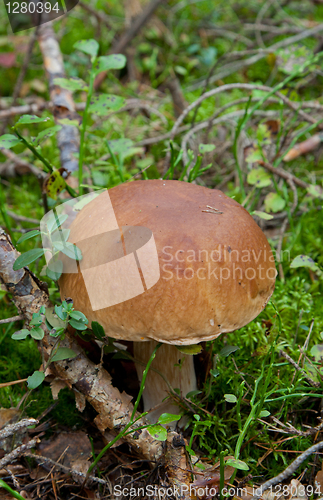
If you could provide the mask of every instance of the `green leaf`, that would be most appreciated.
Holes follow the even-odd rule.
[[[30,333],[28,329],[22,329],[12,334],[11,338],[15,340],[18,340],[25,339]]]
[[[45,122],[50,120],[51,119],[47,117],[45,118],[39,117],[35,115],[31,115],[25,114],[27,115],[22,115],[16,123],[15,126],[28,124],[39,123]]]
[[[56,250],[61,252],[71,259],[78,260],[78,261],[82,260],[82,254],[80,249],[75,245],[69,242],[65,242],[53,241],[53,245]]]
[[[314,345],[311,349],[310,353],[314,358],[316,363],[321,363],[323,359],[323,345],[321,344],[317,344],[319,345]]]
[[[102,325],[95,321],[94,320],[91,324],[91,328],[94,334],[99,340],[103,340],[106,337],[105,332],[105,331]]]
[[[248,465],[244,462],[240,460],[234,459],[229,459],[226,461],[226,465],[231,466],[237,469],[244,470],[249,470],[249,469]]]
[[[200,353],[202,351],[202,347],[199,345],[188,345],[186,346],[176,346],[177,349],[181,352],[185,354],[191,355],[195,355]]]
[[[247,180],[250,185],[253,185],[259,188],[265,187],[271,185],[272,183],[270,174],[264,169],[264,168],[261,167],[253,169],[248,173]]]
[[[310,257],[306,255],[298,255],[298,256],[294,258],[290,265],[291,268],[295,268],[306,267],[310,268],[314,272],[318,270],[319,268],[315,261]]]
[[[110,148],[112,152],[116,155],[123,155],[123,157],[125,157],[130,149],[131,149],[134,143],[131,139],[123,138],[124,139],[119,139],[107,141]]]
[[[224,394],[224,397],[227,402],[232,403],[236,403],[237,401],[237,397],[233,394]]]
[[[172,414],[168,413],[164,413],[159,417],[158,422],[158,424],[162,424],[163,425],[168,424],[172,422],[177,421],[181,419],[181,415]]]
[[[44,254],[44,249],[33,249],[29,251],[20,255],[16,260],[13,265],[13,270],[18,270],[30,264],[35,261],[39,258]]]
[[[111,54],[111,55],[99,57],[94,67],[94,74],[96,75],[100,73],[101,72],[116,69],[122,69],[126,64],[126,57],[122,54]]]
[[[216,146],[213,144],[199,144],[199,152],[202,154],[209,153],[207,152],[212,152],[215,148]]]
[[[93,39],[88,39],[86,40],[81,40],[77,42],[74,44],[74,48],[92,56],[92,57],[96,57],[98,53],[99,47],[99,45],[97,41]]]
[[[260,418],[267,417],[271,414],[270,412],[266,410],[262,410],[259,415]]]
[[[9,149],[15,146],[22,141],[14,135],[10,134],[5,134],[1,136],[0,137],[0,149],[3,148]]]
[[[117,111],[123,106],[125,102],[124,98],[116,95],[105,94],[101,94],[96,96],[92,96],[89,108],[89,112],[94,113],[100,116],[103,116],[111,111]]]
[[[38,230],[31,230],[33,231],[28,231],[28,232],[21,236],[17,242],[17,244],[23,243],[22,242],[37,236],[40,235],[40,231]]]
[[[309,194],[315,198],[317,198],[323,200],[323,188],[317,185],[312,185],[312,184],[308,186],[307,190]]]
[[[155,424],[157,425],[152,425],[147,427],[147,429],[150,435],[155,439],[161,441],[165,441],[167,438],[167,430],[163,427],[161,425]]]
[[[66,78],[54,78],[53,83],[58,86],[62,88],[66,89],[72,92],[79,90],[87,91],[88,90],[88,86],[85,81],[77,77],[72,77],[68,79]]]
[[[51,359],[52,362],[61,361],[67,359],[71,359],[77,356],[77,353],[71,349],[69,348],[61,347],[63,348],[58,348],[57,352],[54,355]]]
[[[202,391],[197,390],[193,390],[186,394],[186,398],[189,399],[198,395],[202,393]]]
[[[73,320],[75,319],[70,319],[69,322],[70,325],[77,330],[78,330],[82,331],[87,329],[87,327],[84,323],[84,322]]]
[[[218,375],[219,377],[220,372],[218,370],[214,369],[210,369],[211,376],[212,375],[215,379]]]
[[[252,215],[255,215],[262,219],[266,220],[270,220],[273,219],[273,216],[264,212],[260,211],[254,211],[253,210]]]
[[[43,320],[40,314],[41,313],[33,313],[32,320],[30,322],[30,326],[37,326],[41,325]]]
[[[59,305],[55,305],[55,312],[59,319],[63,321],[65,321],[67,317],[67,313],[64,311],[63,310],[62,305],[58,306]],[[49,321],[51,324],[50,318]]]
[[[36,371],[33,374],[27,378],[27,382],[29,390],[30,389],[34,389],[41,385],[44,379],[45,379],[45,375],[44,372]]]
[[[70,317],[75,320],[82,323],[86,324],[88,323],[88,319],[86,317],[82,312],[78,311],[73,311],[70,313]]]
[[[52,199],[56,200],[59,194],[66,186],[66,182],[59,171],[60,170],[53,170],[53,171],[49,177],[48,177],[44,183],[43,188],[46,192]]]
[[[238,346],[225,345],[227,346],[223,347],[219,354],[221,356],[226,357],[231,354],[240,349]]]
[[[52,258],[46,268],[46,276],[53,280],[54,281],[58,281],[62,274],[63,270],[63,265],[62,261],[58,259],[59,260],[54,261]]]
[[[31,328],[30,333],[31,337],[35,339],[36,340],[42,340],[44,336],[44,332],[42,328],[41,327]]]
[[[40,132],[33,140],[33,142],[36,146],[39,145],[41,141],[46,139],[56,134],[56,132],[60,130],[62,128],[61,125],[56,125],[52,127],[50,127]]]
[[[65,242],[68,240],[70,233],[70,229],[64,229],[60,228],[57,230],[52,232],[51,235],[51,239],[52,243],[54,241]]]
[[[58,215],[57,212],[54,212],[47,218],[46,222],[49,233],[51,233],[57,229],[67,220],[68,216],[67,214],[62,214]]]
[[[277,193],[272,192],[267,195],[264,201],[265,206],[265,210],[268,212],[275,212],[273,213],[279,212],[283,210],[286,204],[285,200]]]

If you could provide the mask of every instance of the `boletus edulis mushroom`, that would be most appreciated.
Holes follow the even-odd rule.
[[[175,346],[185,346],[214,339],[222,333],[234,331],[249,323],[263,310],[274,290],[276,271],[272,252],[265,236],[254,220],[242,206],[219,191],[184,182],[168,180],[146,180],[125,183],[103,192],[81,206],[70,226],[69,242],[75,243],[84,256],[72,273],[64,261],[64,271],[59,281],[61,297],[73,299],[75,309],[83,312],[89,320],[99,322],[109,337],[134,341],[134,356],[144,364],[138,365],[139,379],[157,341],[163,343],[157,354],[147,378],[143,395],[145,411],[158,406],[149,416],[154,422],[162,412],[175,413],[177,408],[169,400],[161,404],[168,394],[168,386],[158,372],[162,373],[174,389],[179,389],[182,396],[197,388],[192,356],[181,353]]]

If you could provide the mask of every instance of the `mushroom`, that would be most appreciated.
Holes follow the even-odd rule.
[[[143,395],[145,411],[158,407],[147,416],[154,422],[164,412],[178,413],[178,408],[169,400],[163,403],[169,392],[169,387],[159,372],[166,378],[170,385],[184,396],[196,388],[193,356],[181,353],[176,346],[186,346],[214,339],[223,333],[237,330],[250,322],[263,310],[274,290],[276,271],[272,252],[265,236],[254,220],[243,207],[220,191],[184,182],[168,180],[147,180],[124,183],[106,191],[93,198],[80,210],[70,226],[69,240],[82,250],[83,258],[72,272],[64,261],[64,271],[59,281],[61,298],[72,297],[76,310],[82,311],[90,321],[100,322],[109,337],[134,341],[134,355],[142,364],[137,365],[139,379],[157,341],[163,343],[157,354],[147,378]]]

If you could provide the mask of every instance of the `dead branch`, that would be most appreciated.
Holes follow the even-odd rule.
[[[15,322],[23,319],[23,316],[18,315],[13,317],[0,320],[0,325],[2,324],[6,324],[11,322]]]
[[[281,473],[267,481],[257,488],[257,494],[253,496],[251,500],[256,500],[262,496],[263,492],[284,481],[291,476],[306,459],[312,454],[323,448],[323,441],[322,441],[312,446],[305,451],[299,456]]]
[[[20,421],[16,423],[8,425],[3,429],[0,432],[0,440],[2,440],[22,430],[22,429],[26,429],[29,426],[38,424],[40,422],[37,420],[32,418],[28,418]]]
[[[23,455],[33,459],[37,461],[41,465],[47,464],[52,467],[60,470],[66,473],[70,474],[74,477],[78,479],[82,484],[87,477],[86,474],[61,464],[47,457],[42,456],[38,455],[28,452],[24,452]],[[106,480],[92,476],[88,476],[88,480],[101,484],[105,485],[110,484]]]
[[[132,398],[125,393],[121,393],[112,385],[110,375],[100,366],[96,365],[87,358],[81,348],[72,336],[67,334],[59,346],[71,348],[77,354],[76,358],[53,363],[53,368],[58,377],[64,381],[68,387],[75,390],[79,401],[83,399],[88,401],[98,413],[95,423],[104,436],[106,429],[114,429],[119,432],[128,424],[134,407],[130,402]],[[20,254],[16,251],[4,230],[0,229],[0,278],[8,290],[12,294],[13,300],[20,314],[29,322],[32,318],[33,313],[37,313],[42,305],[47,307],[51,306],[46,289],[42,283],[26,268],[14,272],[12,267],[14,262]],[[131,447],[148,460],[157,461],[163,453],[162,443],[153,439],[146,429],[141,429],[134,433],[125,435],[124,439]],[[45,336],[43,340],[44,349],[48,355],[52,348],[56,339],[50,336],[48,331],[44,325]],[[147,424],[146,420],[142,418],[135,423],[134,428]]]
[[[3,154],[15,165],[15,170],[14,168],[15,173],[19,175],[23,175],[26,173],[31,173],[37,177],[40,180],[45,179],[46,173],[40,169],[39,169],[32,164],[20,158],[18,155],[7,149],[2,149],[1,152]],[[12,175],[12,172],[7,172],[7,169],[4,163],[0,168],[0,172],[2,176],[7,175],[9,176]]]
[[[38,40],[43,57],[49,83],[50,97],[53,104],[53,114],[56,123],[63,127],[58,131],[57,136],[58,145],[60,152],[61,166],[69,172],[75,172],[78,168],[78,161],[74,155],[79,152],[79,135],[78,128],[73,125],[68,125],[60,123],[60,119],[65,119],[72,120],[79,117],[75,111],[75,107],[71,92],[65,89],[59,87],[53,83],[54,78],[59,77],[65,77],[65,74],[62,55],[51,22],[40,26]]]
[[[323,24],[320,24],[312,28],[306,30],[302,30],[300,33],[280,41],[266,48],[261,50],[256,54],[247,59],[233,62],[223,65],[219,72],[212,76],[209,82],[211,84],[223,79],[235,72],[252,65],[264,58],[269,53],[267,52],[274,53],[279,49],[285,48],[298,42],[303,39],[316,35],[323,31]],[[186,91],[192,91],[204,86],[205,82],[204,78],[197,81],[193,84],[187,87]]]
[[[24,454],[25,451],[32,448],[36,446],[36,444],[40,442],[39,438],[34,438],[27,443],[20,446],[16,448],[11,452],[5,455],[0,461],[0,470],[7,466],[6,465],[10,464],[20,456]]]
[[[281,350],[279,354],[287,360],[296,370],[300,372],[309,383],[314,387],[320,387],[320,383],[318,382],[316,382],[309,377],[303,369],[291,358],[288,354]]]

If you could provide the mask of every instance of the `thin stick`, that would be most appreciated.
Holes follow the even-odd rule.
[[[0,440],[2,440],[30,426],[35,425],[39,423],[39,421],[33,418],[29,418],[21,420],[19,422],[12,424],[8,425],[3,429],[0,432]]]
[[[40,442],[39,438],[35,438],[31,440],[31,441],[16,448],[10,453],[4,456],[0,461],[0,469],[4,468],[6,465],[10,464],[26,451],[36,446],[36,444]]]
[[[3,324],[19,321],[25,318],[22,317],[24,316],[18,315],[13,317],[0,320],[0,325]],[[1,388],[1,384],[0,386]]]
[[[279,49],[287,47],[300,41],[304,39],[318,34],[323,31],[323,24],[318,24],[320,25],[314,27],[307,30],[304,30],[297,34],[286,39],[280,41],[261,51],[257,54],[245,60],[233,62],[222,66],[221,70],[216,74],[210,78],[209,83],[211,84],[223,79],[235,72],[238,71],[247,66],[253,65],[265,57],[269,53],[267,52],[274,53]],[[205,84],[205,78],[197,81],[185,89],[190,92],[199,88]]]
[[[23,379],[22,379],[14,381],[3,383],[0,384],[0,388],[6,387],[18,384],[18,383],[22,383],[27,381],[27,378]]]
[[[312,378],[308,376],[304,370],[291,358],[288,354],[281,350],[280,353],[279,351],[280,356],[284,357],[296,370],[300,372],[309,383],[314,387],[319,387],[320,385],[320,383],[319,382],[315,382]]]
[[[264,491],[265,491],[280,483],[290,477],[307,458],[312,454],[323,448],[323,441],[322,441],[312,446],[305,451],[298,457],[281,473],[275,477],[267,481],[257,488],[257,493],[253,496],[251,500],[255,500],[261,497]]]

